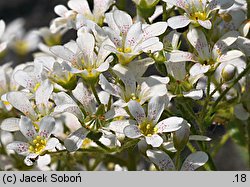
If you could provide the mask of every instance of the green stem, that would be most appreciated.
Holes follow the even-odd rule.
[[[178,151],[176,153],[175,162],[176,170],[178,171],[180,168],[180,153],[182,152]]]
[[[136,154],[134,154],[134,150],[135,149],[132,148],[128,149],[128,158],[127,167],[129,171],[136,171],[137,170],[136,165],[137,167],[136,160]]]
[[[166,10],[167,6],[166,2],[163,2],[162,5],[163,13],[162,17],[162,21],[166,21],[168,17],[167,12]]]
[[[247,74],[250,69],[250,63],[249,63],[244,71],[241,72],[237,78],[233,81],[231,85],[226,88],[221,94],[212,106],[211,111],[214,112],[215,110],[215,109],[219,103],[226,95],[234,85],[238,83],[239,81],[240,80]]]
[[[94,85],[92,83],[91,85],[91,89],[99,105],[100,103],[101,105],[101,102],[99,98],[98,94]]]

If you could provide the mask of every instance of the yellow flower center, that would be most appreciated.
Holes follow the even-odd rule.
[[[30,152],[38,154],[38,155],[42,153],[46,146],[47,141],[46,140],[41,138],[41,136],[37,136],[30,144],[29,149]]]
[[[35,93],[37,90],[41,85],[41,83],[37,83],[34,88],[35,89],[33,89]]]
[[[125,48],[118,48],[116,49],[120,52],[128,53],[132,52],[132,49],[129,47]]]
[[[152,135],[157,133],[158,129],[159,128],[155,127],[151,121],[145,121],[139,125],[139,128],[142,134],[146,136],[150,136],[148,137],[152,136]]]
[[[131,100],[136,100],[134,101],[140,102],[140,98],[135,95],[137,94],[133,93],[132,93],[130,97]]]
[[[199,12],[201,11],[190,14],[192,20],[198,21],[199,20],[205,21],[207,18],[207,14],[204,12]]]

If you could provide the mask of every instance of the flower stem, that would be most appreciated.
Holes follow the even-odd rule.
[[[178,151],[176,153],[175,162],[176,170],[179,170],[180,168],[180,153],[182,152]]]
[[[100,103],[101,105],[101,102],[97,93],[95,86],[92,84],[91,85],[91,89],[99,105]]]

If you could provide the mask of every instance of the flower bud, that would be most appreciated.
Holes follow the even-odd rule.
[[[156,62],[162,63],[166,62],[166,57],[164,52],[163,51],[159,51],[159,52],[154,53],[153,57]]]
[[[174,146],[178,151],[182,151],[185,147],[188,141],[189,141],[190,129],[190,124],[188,124],[185,120],[184,123],[180,126],[183,126],[178,130],[174,132],[173,137]]]
[[[236,69],[235,66],[234,66],[230,64],[229,64],[225,66],[222,71],[221,75],[223,79],[223,81],[227,82],[233,79],[236,73]]]
[[[140,7],[146,9],[154,7],[159,1],[160,0],[153,0],[155,1],[150,0],[152,1],[146,0],[133,0],[134,3]]]
[[[230,14],[226,13],[222,13],[221,15],[220,13],[220,17],[226,22],[230,22],[232,20],[232,16]]]

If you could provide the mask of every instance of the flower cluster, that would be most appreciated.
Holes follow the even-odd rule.
[[[17,54],[20,58],[33,51],[34,60],[12,67],[12,63],[8,62],[0,66],[0,118],[1,122],[0,159],[4,164],[0,169],[15,169],[26,170],[27,166],[40,170],[164,170],[216,170],[212,160],[222,145],[208,137],[208,129],[213,125],[224,124],[227,130],[225,137],[233,137],[238,143],[240,136],[245,137],[244,125],[249,129],[250,109],[249,101],[250,95],[250,80],[249,71],[250,41],[247,37],[250,27],[245,0],[133,0],[138,12],[134,17],[117,7],[115,0],[93,0],[93,11],[86,0],[69,0],[67,6],[57,5],[54,10],[58,17],[51,21],[50,26],[24,33],[24,20],[18,19],[6,25],[4,21],[0,20],[0,57],[3,61],[10,50]],[[67,42],[62,43],[62,37],[70,30],[76,33],[76,37]],[[240,145],[246,148],[249,141],[243,140]],[[20,164],[19,160],[24,160],[24,164]]]

